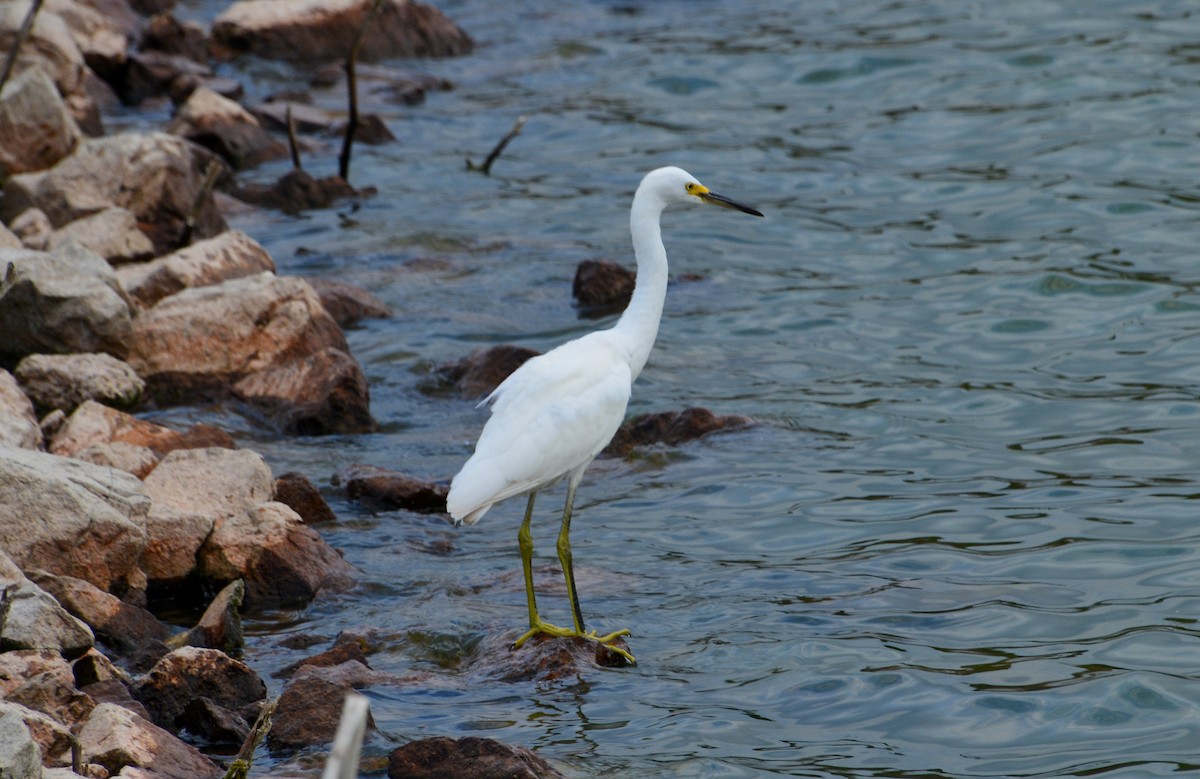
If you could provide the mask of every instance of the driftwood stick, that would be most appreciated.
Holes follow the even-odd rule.
[[[363,39],[383,4],[383,0],[374,0],[355,38],[347,58],[346,69],[349,109],[349,114],[339,161],[339,176],[348,183],[352,144],[358,123],[358,110],[356,72],[356,62]]]
[[[0,90],[2,90],[10,76],[15,64],[21,47],[31,32],[35,17],[42,5],[43,0],[33,0],[16,38],[15,42],[7,57],[4,68],[0,75]]]
[[[252,764],[253,754],[258,745],[269,731],[272,723],[271,719],[278,703],[278,697],[268,701],[261,710],[251,730],[229,768],[222,779],[246,779]]]
[[[342,715],[328,761],[322,774],[322,779],[357,779],[362,743],[366,728],[369,714],[369,700],[360,693],[349,691],[345,698]]]
[[[294,170],[298,171],[302,170],[302,167],[299,148],[296,133],[295,123],[290,102],[285,111],[286,130],[290,153]]]
[[[527,116],[522,116],[517,119],[512,128],[497,144],[481,165],[476,165],[468,159],[467,164],[468,169],[481,172],[485,175],[490,175],[490,170],[494,162],[503,151],[508,144],[520,133],[527,120]]]

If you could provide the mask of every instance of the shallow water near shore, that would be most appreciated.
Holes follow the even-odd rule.
[[[375,669],[442,673],[442,685],[366,689],[380,733],[366,744],[368,756],[425,735],[481,735],[533,748],[571,777],[872,777],[1155,776],[1200,769],[1200,399],[1200,187],[1200,16],[1190,2],[587,2],[446,0],[438,5],[478,40],[477,53],[461,59],[391,64],[450,79],[457,88],[384,113],[398,143],[355,149],[352,183],[379,188],[376,197],[299,217],[232,216],[271,252],[283,273],[340,279],[371,289],[397,311],[347,333],[370,381],[377,434],[283,439],[223,409],[173,409],[160,419],[216,421],[266,457],[276,474],[299,469],[326,491],[342,522],[321,530],[363,573],[361,586],[301,610],[250,617],[246,658],[263,676],[313,651],[281,647],[287,635],[377,630]],[[765,220],[709,209],[667,213],[663,227],[674,278],[669,295],[656,349],[634,392],[631,413],[697,406],[758,419],[757,427],[594,464],[580,492],[573,535],[583,606],[591,628],[630,628],[637,669],[589,672],[578,684],[495,683],[461,674],[472,649],[488,634],[515,634],[526,618],[515,536],[524,501],[501,504],[476,527],[456,531],[440,518],[375,510],[344,500],[328,483],[336,468],[360,461],[447,480],[466,458],[485,416],[470,402],[423,393],[431,367],[486,345],[511,342],[543,350],[612,320],[580,320],[569,295],[576,262],[598,256],[629,263],[628,202],[642,173],[662,164],[682,165],[715,190],[762,209]],[[247,60],[225,67],[255,97],[307,82],[305,72]],[[535,532],[540,565],[552,565],[562,488],[541,495]],[[530,120],[487,178],[464,170],[464,157],[480,160],[520,115]],[[568,622],[561,586],[541,595],[547,619]],[[188,0],[178,15],[209,21],[224,4]],[[335,145],[305,157],[312,173],[334,172]],[[260,753],[255,770],[301,771]],[[319,103],[340,107],[341,93],[317,92]],[[112,127],[162,118],[130,113]],[[249,175],[270,180],[285,168],[277,164]]]

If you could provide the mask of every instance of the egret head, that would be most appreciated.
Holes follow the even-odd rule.
[[[677,167],[663,167],[648,173],[639,188],[657,197],[663,205],[705,203],[735,210],[760,217],[764,215],[757,210],[711,191],[690,174]]]

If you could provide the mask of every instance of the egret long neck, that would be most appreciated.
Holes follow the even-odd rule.
[[[632,238],[637,264],[637,275],[635,289],[628,307],[612,330],[621,338],[629,353],[632,374],[635,379],[643,369],[655,341],[666,295],[668,272],[666,252],[661,239],[660,218],[664,206],[660,203],[648,202],[640,190],[635,197],[630,220]]]

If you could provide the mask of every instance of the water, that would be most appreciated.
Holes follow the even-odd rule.
[[[323,531],[363,573],[361,587],[295,612],[251,618],[248,660],[265,673],[305,654],[278,646],[287,634],[377,629],[376,669],[442,673],[444,685],[366,689],[381,733],[366,745],[372,756],[413,737],[482,735],[534,748],[572,777],[971,777],[1148,776],[1200,770],[1200,528],[1196,527],[1200,447],[1200,267],[1197,263],[1200,18],[1188,2],[587,2],[446,0],[440,6],[480,41],[474,56],[407,64],[457,84],[415,108],[379,105],[400,142],[356,151],[352,180],[379,188],[376,198],[303,217],[235,217],[271,251],[283,272],[343,279],[375,290],[398,314],[348,333],[370,380],[380,433],[294,441],[211,410],[280,472],[298,468],[322,486],[340,465],[367,462],[445,479],[463,462],[484,419],[471,403],[422,393],[429,369],[482,345],[512,342],[543,349],[594,327],[571,308],[570,279],[581,258],[630,259],[626,223],[629,198],[644,170],[678,163],[718,191],[760,207],[767,220],[707,209],[667,214],[664,230],[674,273],[701,277],[672,284],[657,348],[635,390],[631,413],[698,405],[759,420],[758,427],[592,467],[581,491],[574,537],[584,610],[594,628],[632,628],[637,670],[589,672],[576,684],[499,683],[462,676],[465,659],[484,635],[516,631],[525,619],[515,538],[522,500],[494,509],[480,526],[456,532],[434,517],[368,510],[328,492],[342,523]],[[248,62],[228,67],[258,95],[305,80],[284,67]],[[488,178],[464,171],[464,157],[480,160],[521,114],[530,121]],[[560,490],[542,496],[536,531],[540,564],[551,565]],[[542,596],[548,619],[568,621],[561,592]],[[309,156],[314,173],[333,170],[335,147]],[[195,0],[180,13],[210,19],[220,3]]]

